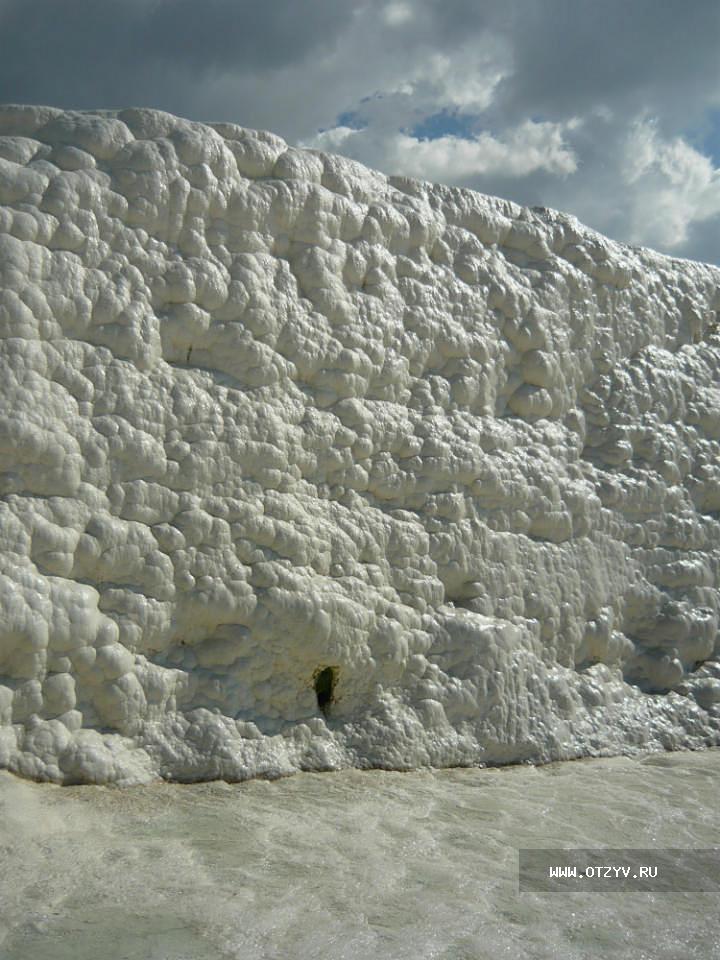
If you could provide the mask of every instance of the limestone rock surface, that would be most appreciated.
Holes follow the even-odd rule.
[[[347,159],[288,147],[279,137],[226,123],[200,124],[146,109],[73,113],[43,107],[0,107],[0,766],[29,777],[67,783],[278,776],[300,769],[508,763],[720,743],[720,335],[720,269],[613,243],[565,215],[369,170]]]

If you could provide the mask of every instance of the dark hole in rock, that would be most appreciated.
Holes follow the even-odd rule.
[[[318,670],[314,676],[314,687],[317,699],[318,705],[323,714],[327,714],[327,712],[334,699],[334,690],[336,679],[335,670],[331,667],[326,667]]]

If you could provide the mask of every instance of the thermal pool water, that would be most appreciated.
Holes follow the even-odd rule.
[[[351,770],[327,774],[301,774],[281,780],[187,785],[160,783],[125,789],[99,786],[66,787],[28,782],[0,772],[0,959],[5,960],[282,960],[431,960],[551,960],[710,960],[720,957],[716,894],[518,894],[518,847],[570,847],[705,848],[717,845],[720,817],[717,795],[720,750],[489,769],[461,769],[407,773]]]

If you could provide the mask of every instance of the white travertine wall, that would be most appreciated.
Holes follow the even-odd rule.
[[[69,783],[253,777],[348,765],[392,767],[536,761],[648,749],[696,747],[720,742],[720,666],[717,661],[720,600],[720,270],[612,243],[565,215],[371,171],[343,158],[290,148],[278,137],[226,124],[198,124],[146,109],[90,113],[10,106],[0,110],[0,765],[28,777]]]

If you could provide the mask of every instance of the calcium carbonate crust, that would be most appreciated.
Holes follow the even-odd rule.
[[[401,177],[387,177],[340,157],[291,148],[276,136],[224,123],[199,124],[147,109],[81,113],[11,105],[0,110],[0,765],[27,777],[66,783],[250,778],[346,766],[400,768],[549,760],[654,749],[695,748],[720,742],[719,587],[720,543],[720,270],[613,243],[561,214]]]

